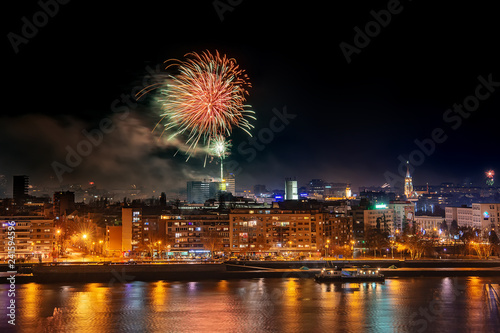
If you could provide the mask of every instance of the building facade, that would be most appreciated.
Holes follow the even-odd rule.
[[[9,232],[8,226],[14,224],[15,241],[15,249],[14,253],[16,258],[23,258],[27,259],[35,257],[45,259],[51,257],[54,252],[56,244],[54,225],[54,220],[43,217],[32,216],[10,216],[6,217],[0,217],[0,237],[1,241],[0,246],[0,258],[6,258],[8,254]]]
[[[388,208],[378,208],[372,209],[364,210],[364,220],[365,236],[368,232],[368,229],[375,229],[380,228],[381,231],[386,232],[392,235],[395,233],[394,216],[394,209]]]
[[[298,191],[297,182],[298,181],[287,178],[285,182],[285,200],[298,200]]]
[[[230,240],[229,219],[228,214],[223,213],[191,210],[181,214],[162,214],[161,219],[166,222],[167,238],[170,246],[168,252],[172,255],[176,256],[181,255],[197,255],[206,254],[211,251],[216,252],[229,252],[230,244]]]
[[[473,213],[471,207],[445,207],[445,219],[449,227],[453,221],[456,221],[459,227],[476,227],[473,222],[473,217],[472,219]]]
[[[327,214],[312,210],[284,210],[276,208],[259,208],[255,209],[251,208],[232,209],[229,215],[230,225],[230,248],[231,252],[249,253],[282,253],[284,252],[308,255],[316,254],[323,245],[323,229],[326,219]]]
[[[210,198],[210,182],[206,181],[191,181],[187,183],[187,203],[203,203]]]
[[[400,230],[401,233],[406,226],[410,226],[413,222],[415,214],[415,204],[410,201],[391,201],[387,207],[394,210],[394,228]]]
[[[499,230],[500,224],[500,203],[472,203],[472,223],[474,227],[479,228],[486,231],[493,230]]]
[[[415,222],[417,231],[424,232],[424,230],[426,235],[430,235],[434,234],[438,236],[440,228],[445,218],[437,216],[416,216],[415,218]],[[451,225],[447,223],[448,227]]]

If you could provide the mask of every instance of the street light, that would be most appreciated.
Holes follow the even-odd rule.
[[[56,241],[57,253],[58,258],[61,253],[61,243],[60,245],[61,239],[60,240],[61,236],[61,230],[59,229],[56,230],[57,237]]]
[[[86,254],[87,248],[86,239],[87,241],[87,234],[83,234],[82,237],[82,238],[84,242],[84,255]]]

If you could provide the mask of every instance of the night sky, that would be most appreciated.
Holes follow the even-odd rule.
[[[127,115],[113,111],[113,102],[140,86],[147,72],[169,58],[182,59],[185,53],[217,50],[235,58],[246,71],[252,84],[248,100],[257,116],[253,133],[258,138],[263,129],[268,129],[276,111],[290,113],[289,123],[250,161],[248,137],[239,129],[233,131],[231,164],[237,173],[237,187],[265,183],[270,189],[283,188],[284,177],[296,177],[300,186],[315,177],[335,182],[351,182],[354,190],[363,185],[381,185],[387,181],[385,173],[398,173],[399,155],[405,160],[417,147],[413,141],[431,138],[434,129],[441,128],[447,137],[413,172],[415,184],[471,181],[476,185],[484,184],[484,172],[489,169],[500,170],[498,119],[500,108],[500,56],[498,11],[490,4],[451,2],[439,5],[431,1],[401,1],[398,6],[392,1],[346,1],[327,6],[325,2],[252,1],[246,0],[219,15],[212,1],[147,1],[109,4],[74,1],[59,6],[58,12],[15,52],[7,34],[22,35],[23,16],[33,23],[33,15],[42,9],[38,4],[8,4],[4,14],[4,65],[7,79],[0,125],[1,150],[0,175],[28,174],[35,185],[97,182],[98,187],[116,188],[136,184],[167,191],[185,187],[185,181],[217,175],[218,165],[212,162],[203,168],[204,155],[185,161],[185,157],[150,133],[159,117],[152,98],[146,98],[130,108]],[[96,129],[103,118],[111,119],[114,127],[90,153],[63,175],[60,183],[53,169],[54,160],[64,165],[67,146],[75,148],[84,138],[82,131]],[[364,31],[367,23],[374,20],[371,11],[387,10],[388,6],[394,11],[388,24],[379,31],[372,30],[370,41],[351,54],[349,64],[339,45],[343,42],[355,46],[355,26]],[[490,93],[469,116],[458,124],[457,115],[449,113],[448,122],[442,118],[449,109],[475,94],[479,75],[487,81],[490,74],[493,87],[480,89],[480,94]],[[219,0],[220,7],[228,2]]]

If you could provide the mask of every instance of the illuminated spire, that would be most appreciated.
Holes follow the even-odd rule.
[[[414,193],[413,189],[412,178],[410,174],[409,165],[409,161],[407,161],[407,171],[405,179],[404,193],[407,199],[414,197]]]

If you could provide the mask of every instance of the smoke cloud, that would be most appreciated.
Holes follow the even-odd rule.
[[[93,180],[99,188],[114,189],[128,188],[133,184],[139,187],[170,193],[185,189],[186,181],[198,179],[209,178],[210,170],[202,168],[204,156],[203,151],[197,150],[187,164],[183,151],[187,148],[180,139],[174,138],[170,140],[151,132],[152,126],[146,114],[140,114],[134,111],[125,118],[115,114],[108,117],[113,125],[113,130],[103,134],[102,142],[93,146],[89,156],[81,156],[81,162],[62,174],[60,182],[53,167],[55,161],[65,166],[69,148],[75,150],[79,143],[87,139],[81,131],[85,130],[89,132],[98,127],[70,116],[60,117],[52,117],[36,114],[30,114],[13,118],[4,117],[0,119],[0,131],[1,149],[0,172],[9,178],[15,174],[26,174],[30,176],[30,182],[39,186],[59,187],[69,184],[85,184]],[[178,149],[182,152],[174,155]]]

